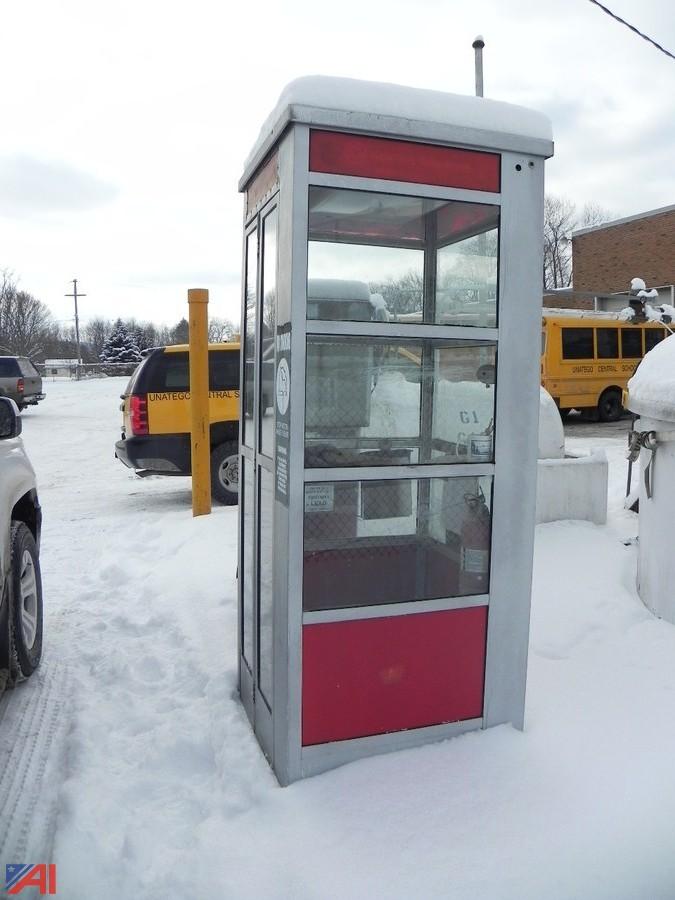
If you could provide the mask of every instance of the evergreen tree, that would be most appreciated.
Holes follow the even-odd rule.
[[[183,317],[171,331],[172,344],[183,344],[189,342],[189,322]]]
[[[118,319],[114,324],[112,332],[104,343],[100,356],[102,362],[109,363],[127,363],[140,361],[141,355],[133,334],[130,334],[128,328],[122,320]]]

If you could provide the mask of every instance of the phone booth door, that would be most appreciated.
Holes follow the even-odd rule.
[[[273,657],[272,579],[274,492],[274,342],[276,312],[277,224],[277,206],[274,198],[256,216],[247,228],[245,240],[245,320],[243,324],[241,363],[242,369],[240,401],[243,410],[239,465],[240,501],[242,508],[239,554],[239,566],[244,579],[240,596],[239,625],[241,632],[240,675],[241,695],[248,715],[265,754],[272,758]]]

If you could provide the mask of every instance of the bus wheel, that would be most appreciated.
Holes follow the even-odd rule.
[[[598,413],[600,421],[607,422],[617,421],[621,416],[623,409],[621,403],[621,395],[619,391],[615,389],[607,389],[601,396],[598,405]]]

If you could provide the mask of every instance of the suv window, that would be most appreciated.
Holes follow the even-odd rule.
[[[0,357],[0,377],[6,377],[17,376],[21,374],[16,358],[6,357],[4,358]]]
[[[177,353],[162,353],[153,359],[146,389],[150,392],[178,392],[189,391],[189,361],[187,351]],[[239,386],[239,351],[213,351],[209,351],[209,391],[237,390]]]
[[[209,352],[209,390],[214,391],[239,390],[239,351],[221,350]]]
[[[20,358],[18,361],[21,371],[24,376],[31,377],[39,377],[39,374],[29,359],[25,358]]]

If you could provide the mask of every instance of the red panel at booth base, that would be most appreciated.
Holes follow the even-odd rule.
[[[494,192],[500,192],[500,155],[493,153],[352,134],[311,130],[309,171],[355,176]]]
[[[305,746],[482,717],[487,617],[486,606],[456,610],[307,625],[303,627],[303,742]]]

